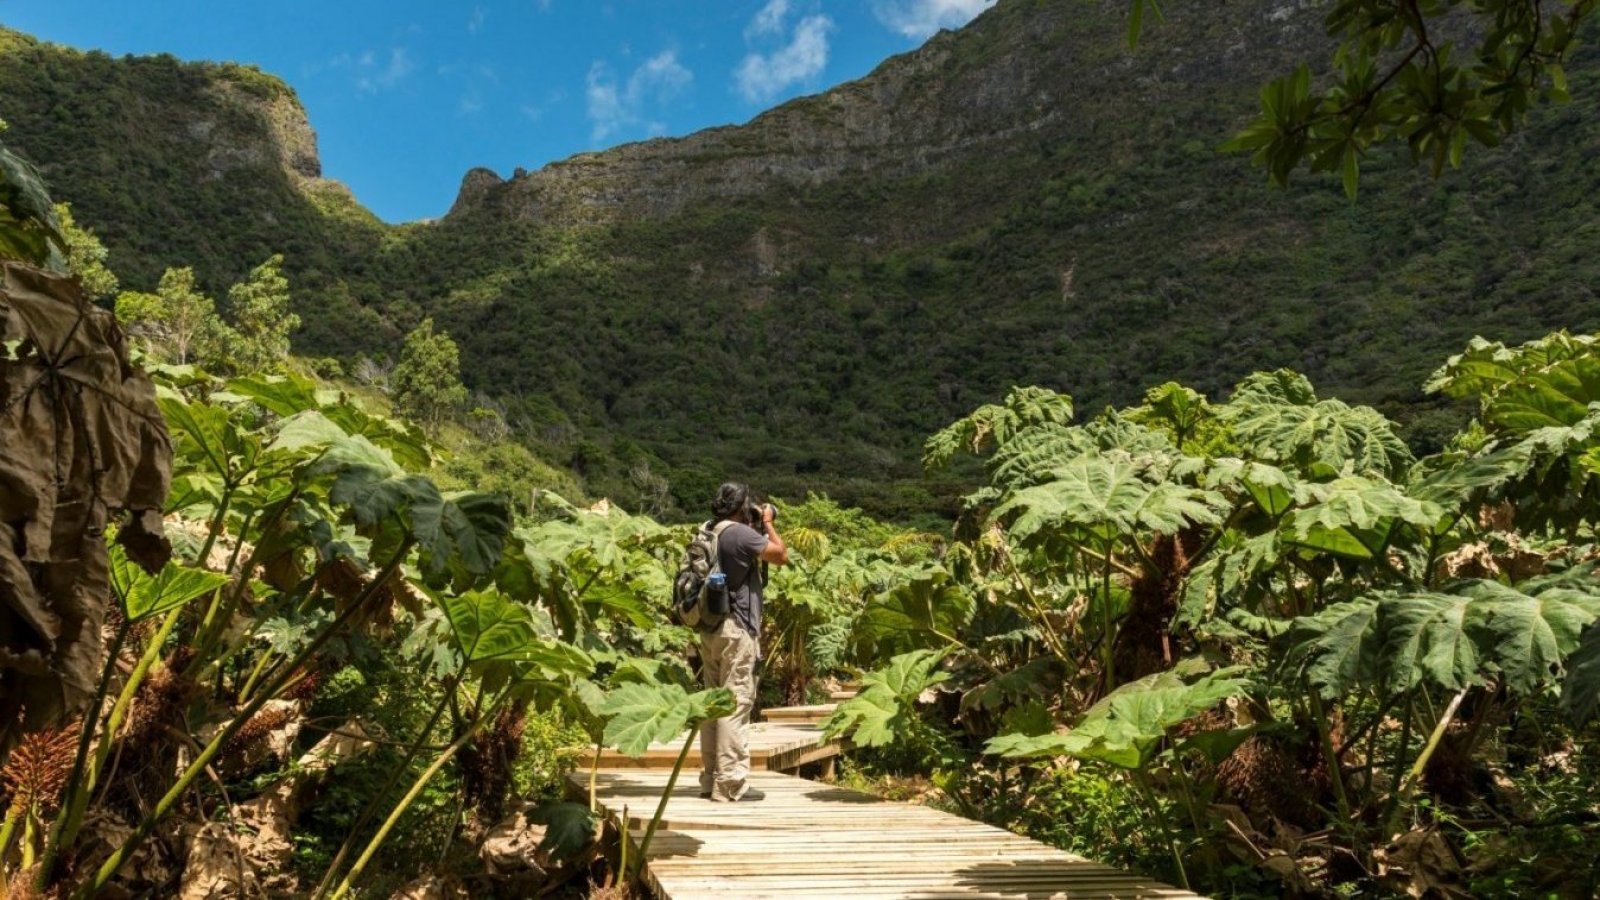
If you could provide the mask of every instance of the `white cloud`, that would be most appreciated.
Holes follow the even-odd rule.
[[[626,81],[619,83],[608,65],[598,60],[591,66],[586,79],[587,114],[592,123],[592,139],[601,142],[625,129],[642,125],[650,133],[659,133],[664,127],[660,122],[646,121],[645,114],[647,105],[659,106],[668,103],[692,83],[693,73],[679,62],[675,50],[665,50],[636,67]]]
[[[834,28],[833,20],[826,15],[816,14],[801,18],[795,25],[787,43],[767,53],[749,52],[734,72],[736,90],[748,102],[757,103],[769,101],[790,86],[803,82],[821,73],[826,66],[829,52],[829,34]],[[790,6],[789,0],[769,0],[752,21],[745,31],[747,40],[761,36],[781,36],[785,33]]]
[[[478,33],[482,28],[485,22],[487,15],[487,11],[482,5],[474,5],[466,27],[468,32],[474,34]]]
[[[964,25],[993,4],[994,0],[873,0],[873,10],[880,22],[905,37],[917,40],[925,39],[942,28],[956,28]]]
[[[344,52],[329,60],[326,66],[329,70],[344,70],[350,74],[359,93],[373,94],[395,87],[415,69],[415,63],[406,47],[398,46],[390,49],[386,61],[381,62],[378,54],[369,49],[354,57]]]
[[[745,33],[747,38],[764,35],[769,35],[781,33],[790,8],[789,0],[771,0],[761,9],[746,28]]]

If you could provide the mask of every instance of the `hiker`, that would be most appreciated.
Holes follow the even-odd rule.
[[[718,559],[728,588],[729,613],[716,630],[700,633],[700,653],[704,686],[730,688],[736,699],[736,710],[729,716],[704,723],[701,729],[701,797],[715,801],[757,801],[765,795],[747,784],[750,769],[747,728],[757,692],[762,600],[766,564],[785,565],[788,560],[787,547],[774,526],[775,509],[769,504],[755,504],[746,485],[727,482],[719,487],[711,506]]]

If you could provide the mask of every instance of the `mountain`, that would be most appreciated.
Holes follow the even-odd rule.
[[[167,264],[194,263],[208,284],[222,285],[274,250],[287,253],[303,320],[299,351],[315,355],[394,354],[400,334],[427,314],[459,340],[470,385],[503,401],[521,436],[615,494],[666,476],[681,504],[697,508],[715,480],[741,475],[782,496],[819,488],[888,516],[938,506],[948,487],[919,480],[918,445],[929,432],[1019,382],[1071,392],[1089,412],[1172,378],[1218,394],[1250,370],[1292,365],[1329,393],[1381,406],[1424,448],[1463,414],[1420,394],[1428,369],[1474,334],[1515,341],[1560,328],[1600,330],[1599,255],[1600,78],[1591,48],[1568,65],[1575,103],[1536,111],[1527,129],[1500,148],[1469,153],[1467,166],[1433,181],[1401,154],[1376,154],[1363,165],[1362,198],[1351,204],[1331,180],[1312,179],[1272,192],[1248,162],[1215,149],[1251,116],[1262,81],[1329,52],[1319,4],[1292,0],[1174,5],[1134,51],[1126,47],[1122,0],[1002,0],[963,29],[938,35],[859,80],[767,111],[749,123],[589,153],[506,179],[482,168],[467,173],[450,213],[437,222],[384,227],[320,172],[305,115],[282,82],[250,68],[75,52],[10,33],[0,36],[0,94],[9,144],[39,162],[54,190],[103,236],[125,281],[147,287]]]

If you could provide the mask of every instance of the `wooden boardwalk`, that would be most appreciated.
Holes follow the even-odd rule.
[[[793,771],[806,764],[829,760],[840,753],[839,741],[824,739],[818,720],[806,721],[801,713],[794,716],[751,724],[749,734],[752,769],[778,771]],[[684,735],[669,741],[652,744],[642,756],[633,759],[608,748],[601,754],[600,764],[601,769],[672,769],[683,744]],[[699,769],[701,762],[699,746],[697,742],[690,750],[685,763],[685,771],[692,774]],[[593,757],[589,757],[582,764],[586,769]]]
[[[693,771],[680,778],[650,850],[647,881],[660,900],[695,900],[699,898],[828,898],[848,895],[851,900],[989,898],[996,900],[1043,900],[1049,898],[1192,898],[1198,895],[1075,856],[997,828],[924,807],[881,800],[862,793],[771,771],[752,772],[752,786],[766,792],[766,799],[752,803],[717,803],[700,799]],[[626,807],[635,847],[666,785],[670,769],[606,770],[599,775],[598,799],[605,812],[617,822]],[[574,788],[586,789],[585,775],[574,775]]]
[[[818,723],[833,707],[825,706],[768,710],[767,721],[751,725],[752,786],[767,793],[764,800],[752,803],[715,803],[698,797],[699,748],[692,749],[648,854],[647,881],[659,900],[745,900],[749,898],[829,898],[846,895],[853,900],[976,898],[1023,900],[1110,898],[1193,898],[1198,895],[1075,856],[997,828],[925,807],[880,800],[870,795],[780,773],[838,755],[840,743],[824,739]],[[607,752],[601,756],[596,797],[606,815],[619,824],[625,809],[635,848],[662,795],[684,738],[654,746],[638,760]],[[587,793],[587,771],[570,776],[574,794]]]

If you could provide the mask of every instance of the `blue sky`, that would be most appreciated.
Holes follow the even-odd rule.
[[[515,166],[530,168],[580,152],[659,135],[682,135],[712,125],[740,122],[779,102],[864,75],[888,56],[914,48],[940,27],[959,27],[994,0],[367,0],[160,0],[0,0],[0,22],[49,41],[116,54],[168,52],[185,59],[231,60],[255,64],[289,81],[301,98],[318,133],[325,175],[348,183],[365,204],[390,222],[437,216],[446,211],[467,168],[483,165],[508,176]]]

